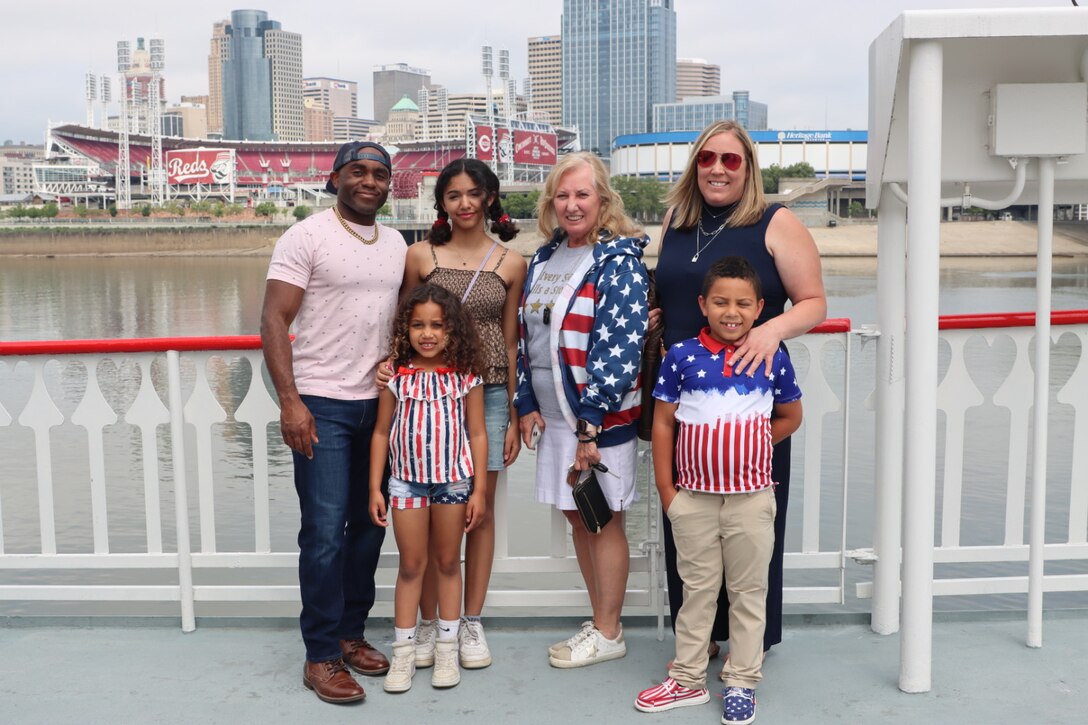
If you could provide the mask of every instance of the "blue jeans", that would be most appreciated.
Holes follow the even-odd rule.
[[[348,401],[305,395],[302,400],[315,418],[318,443],[314,444],[312,460],[297,452],[293,454],[295,486],[300,500],[301,524],[299,535],[299,576],[302,604],[300,626],[308,660],[319,663],[341,657],[340,639],[363,638],[367,618],[376,598],[375,574],[386,529],[374,525],[369,516],[369,468],[371,439],[376,420],[377,399]]]

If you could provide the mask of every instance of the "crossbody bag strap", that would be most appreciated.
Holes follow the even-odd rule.
[[[498,242],[493,242],[493,244],[475,272],[462,296],[461,302],[464,303],[468,297],[482,270],[498,246]]]

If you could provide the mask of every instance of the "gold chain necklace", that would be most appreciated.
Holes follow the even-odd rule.
[[[334,206],[334,211],[337,218],[345,230],[354,237],[366,245],[372,245],[378,240],[379,234],[379,224],[375,219],[374,234],[373,238],[367,239],[361,234],[352,229],[344,219],[339,211],[338,206]]]

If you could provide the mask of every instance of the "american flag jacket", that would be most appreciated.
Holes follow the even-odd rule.
[[[622,443],[634,438],[640,411],[640,366],[648,312],[647,306],[648,278],[642,255],[649,236],[608,238],[608,232],[602,231],[592,251],[575,272],[554,304],[550,324],[551,365],[561,410],[572,431],[580,418],[600,428],[598,447],[605,447]],[[539,408],[532,389],[527,347],[527,327],[523,317],[525,302],[541,270],[566,236],[558,229],[549,242],[537,250],[529,266],[519,310],[520,333],[517,362],[517,387],[514,403],[520,416]]]

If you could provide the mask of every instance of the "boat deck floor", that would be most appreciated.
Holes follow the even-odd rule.
[[[301,683],[303,648],[296,623],[289,620],[198,620],[198,631],[184,635],[173,619],[8,618],[0,620],[0,721],[9,724],[60,722],[101,723],[199,723],[278,722],[495,724],[502,723],[718,723],[721,700],[659,714],[641,714],[632,707],[637,691],[661,681],[673,650],[671,633],[661,642],[649,620],[628,620],[625,632],[629,652],[625,659],[574,670],[556,670],[547,665],[546,646],[574,632],[576,619],[490,619],[486,629],[495,664],[483,670],[463,671],[461,684],[449,690],[432,689],[429,670],[419,670],[409,693],[391,695],[382,691],[382,678],[359,678],[369,694],[365,702],[340,707],[320,702]],[[938,617],[933,630],[932,691],[907,695],[898,689],[900,637],[874,635],[862,618],[787,617],[785,640],[768,655],[758,696],[757,723],[925,723],[1007,723],[1084,724],[1088,716],[1088,611],[1049,611],[1044,622],[1044,647],[1032,650],[1025,646],[1026,616],[964,615]],[[371,623],[371,640],[388,653],[391,622],[378,619]],[[716,675],[722,661],[714,661],[711,672]]]

